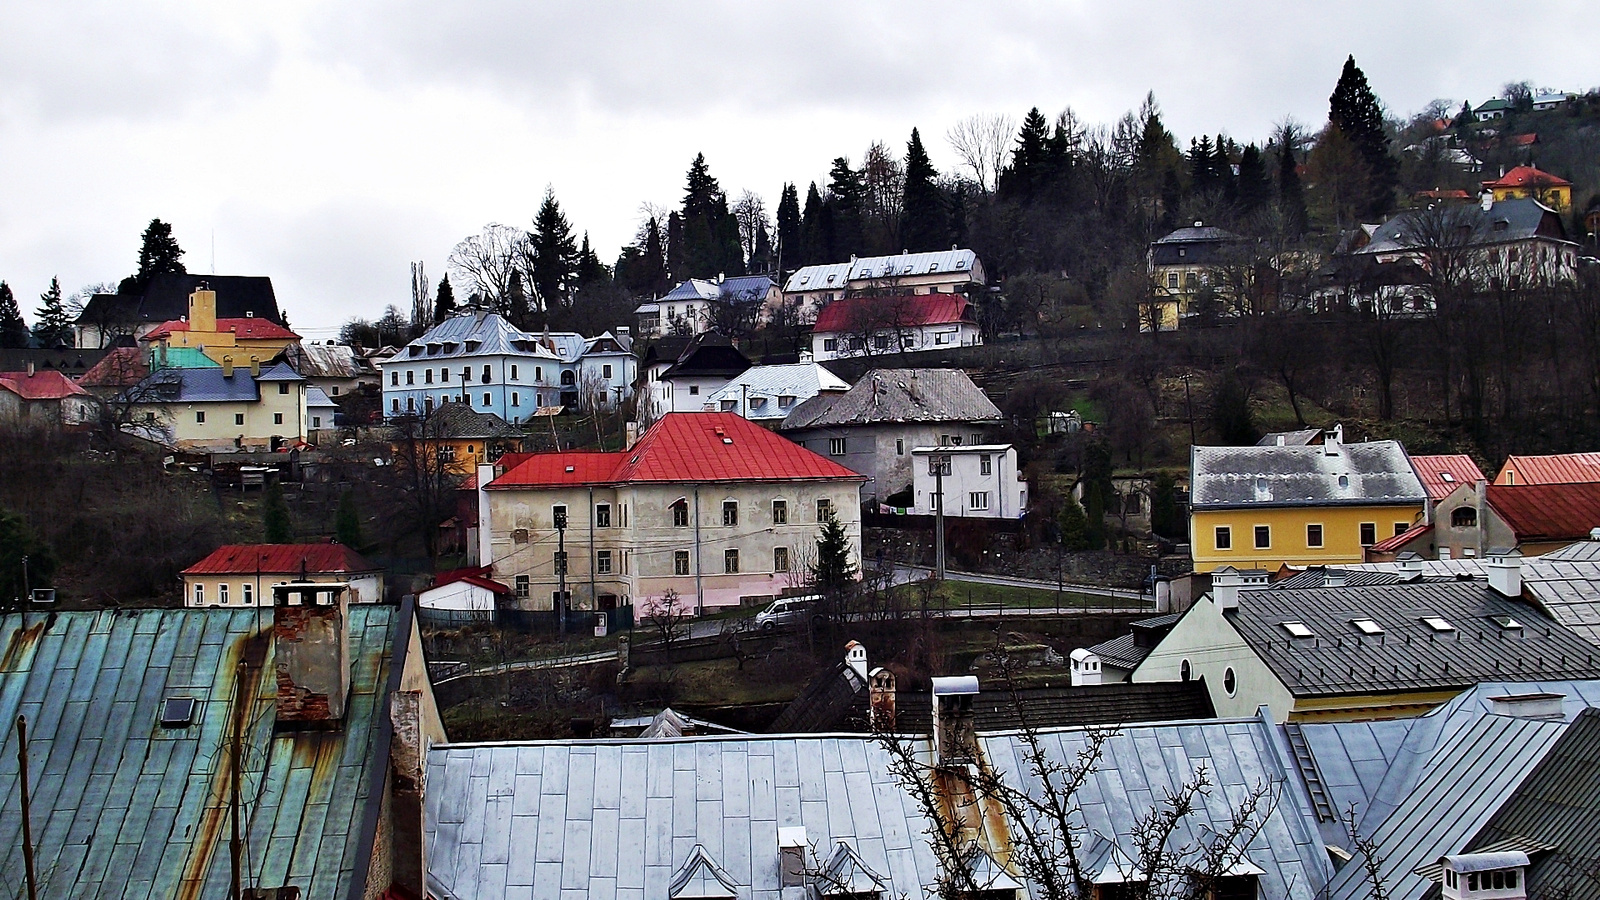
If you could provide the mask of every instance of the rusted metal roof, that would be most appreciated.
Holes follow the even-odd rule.
[[[1519,542],[1550,540],[1586,540],[1592,529],[1600,527],[1600,483],[1491,485],[1486,489],[1489,504],[1511,529]]]

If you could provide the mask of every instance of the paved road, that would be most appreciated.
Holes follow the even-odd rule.
[[[1031,588],[1052,591],[1058,590],[1058,582],[1052,581],[973,573],[947,569],[947,580]],[[1065,582],[1059,585],[1060,589],[1069,592],[1129,601],[1132,606],[1152,603],[1148,595],[1136,589],[1112,587]],[[895,585],[925,578],[931,574],[931,567],[901,565],[896,566]]]

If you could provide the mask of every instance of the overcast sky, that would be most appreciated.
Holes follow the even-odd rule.
[[[1352,52],[1390,111],[1409,114],[1435,98],[1484,100],[1512,79],[1573,91],[1600,85],[1592,54],[1600,28],[1593,3],[1572,0],[1541,4],[1539,28],[1498,27],[1514,9],[1491,2],[1075,2],[733,2],[684,5],[644,2],[441,3],[418,0],[240,3],[169,0],[7,0],[0,26],[0,277],[10,282],[29,318],[52,274],[68,290],[132,273],[141,230],[153,216],[172,222],[191,272],[215,272],[270,275],[294,327],[310,339],[332,337],[341,321],[409,304],[409,261],[421,260],[436,282],[454,243],[492,220],[527,227],[547,184],[607,262],[633,236],[641,202],[675,203],[690,159],[701,151],[729,194],[756,189],[773,207],[782,181],[824,180],[829,160],[883,139],[900,150],[916,125],[941,170],[955,166],[943,134],[970,113],[1074,110],[1087,122],[1111,122],[1153,90],[1180,142],[1203,131],[1256,141],[1285,115],[1319,126],[1342,62]]]

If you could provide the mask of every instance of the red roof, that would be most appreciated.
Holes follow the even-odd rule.
[[[216,333],[233,333],[238,339],[299,339],[299,335],[266,319],[257,317],[244,318],[220,318],[216,320]],[[156,340],[176,332],[186,332],[190,330],[190,322],[181,319],[166,322],[145,336],[143,340]]]
[[[1469,486],[1486,478],[1471,457],[1463,454],[1450,455],[1411,456],[1413,467],[1431,499],[1435,501],[1440,501],[1464,484]]]
[[[964,321],[969,302],[963,295],[942,293],[891,297],[856,297],[835,301],[822,309],[813,328],[814,332],[846,332],[858,330],[866,326],[886,328],[959,323]]]
[[[57,370],[38,370],[31,374],[24,372],[10,372],[0,373],[0,387],[17,394],[27,400],[58,400],[75,395],[89,395],[87,391]]]
[[[1600,482],[1600,453],[1593,452],[1536,456],[1510,456],[1495,479],[1496,483],[1525,485],[1534,484],[1568,484]]]
[[[487,486],[492,489],[631,482],[706,482],[844,479],[862,481],[864,477],[732,413],[675,412],[658,419],[631,450],[624,452],[574,452],[534,454]]]
[[[1442,189],[1436,188],[1434,189],[1415,192],[1412,196],[1414,200],[1430,199],[1441,200],[1469,200],[1474,197],[1470,192],[1460,189]]]
[[[1571,187],[1571,182],[1530,166],[1516,166],[1497,180],[1483,182],[1483,187],[1490,189],[1499,189],[1533,187]]]
[[[1487,496],[1489,504],[1514,532],[1519,542],[1538,540],[1578,540],[1587,538],[1591,530],[1600,526],[1600,483],[1573,484],[1489,485]]]
[[[204,559],[184,570],[184,575],[245,574],[299,574],[303,570],[309,574],[373,572],[380,569],[346,546],[334,543],[282,544],[228,545],[220,547]]]
[[[79,385],[95,387],[127,387],[136,384],[149,374],[144,352],[133,347],[119,347],[108,351],[106,355],[78,379]]]
[[[1519,146],[1530,146],[1538,142],[1538,135],[1535,133],[1515,135],[1510,138],[1512,144]]]
[[[1399,534],[1394,535],[1367,548],[1368,552],[1381,553],[1397,552],[1405,548],[1414,541],[1424,536],[1433,529],[1433,525],[1419,523]]]
[[[495,594],[510,595],[514,592],[510,587],[488,577],[493,567],[469,567],[438,573],[434,576],[434,588],[458,582],[463,582],[489,590]]]

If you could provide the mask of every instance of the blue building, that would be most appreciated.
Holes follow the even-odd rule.
[[[382,374],[384,412],[387,416],[424,415],[446,402],[468,404],[474,411],[495,413],[508,422],[521,423],[541,407],[577,405],[579,394],[579,363],[587,344],[580,335],[565,333],[536,335],[517,329],[499,315],[486,312],[469,312],[443,321],[378,365]]]

